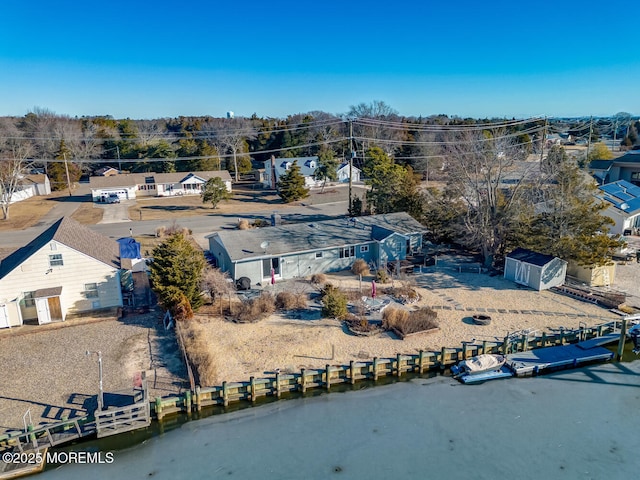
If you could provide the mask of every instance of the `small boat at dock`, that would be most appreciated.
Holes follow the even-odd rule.
[[[507,357],[499,354],[482,354],[460,362],[451,368],[453,377],[466,384],[482,382],[499,378],[512,377],[513,373],[510,368],[506,365]]]

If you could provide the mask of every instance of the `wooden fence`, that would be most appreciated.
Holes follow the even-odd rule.
[[[443,347],[439,352],[421,351],[417,354],[399,354],[392,358],[375,358],[371,361],[352,361],[347,365],[328,365],[319,369],[303,369],[298,373],[276,373],[273,377],[259,378],[250,377],[249,381],[235,382],[224,382],[219,386],[203,388],[197,385],[194,390],[185,391],[181,396],[159,397],[151,402],[151,412],[159,419],[173,413],[198,411],[205,407],[217,405],[226,406],[234,402],[254,402],[261,397],[272,396],[278,398],[284,393],[293,392],[305,393],[308,389],[323,389],[330,392],[332,385],[351,384],[364,380],[377,381],[380,377],[393,376],[399,377],[408,372],[420,374],[430,371],[443,371],[448,367],[473,356],[485,353],[501,353],[505,354],[545,347],[578,342],[602,336],[617,331],[622,326],[622,321],[614,321],[593,327],[584,326],[574,330],[564,330],[551,334],[544,332],[538,336],[527,332],[507,335],[502,341],[475,343],[463,342],[461,347],[451,348]]]

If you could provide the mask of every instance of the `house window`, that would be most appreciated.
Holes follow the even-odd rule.
[[[53,255],[49,255],[49,265],[50,267],[59,266],[63,266],[63,259],[61,254],[51,254]]]
[[[316,259],[323,258],[323,252],[315,252],[315,257]]]
[[[360,246],[360,253],[365,253],[369,251],[369,245],[364,245]]]
[[[97,284],[95,283],[84,284],[84,293],[86,298],[96,298],[100,295],[98,295],[98,291]]]
[[[345,247],[341,249],[340,250],[340,258],[347,258],[354,257],[355,255],[355,246],[351,246],[349,247]]]
[[[35,302],[34,293],[36,293],[32,291],[30,292],[24,292],[23,297],[24,303],[24,307],[33,307],[35,306]]]

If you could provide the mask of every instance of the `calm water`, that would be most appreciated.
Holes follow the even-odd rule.
[[[474,386],[464,386],[448,378],[418,379],[375,388],[278,402],[186,423],[167,433],[147,439],[142,444],[114,452],[114,462],[109,465],[69,465],[45,472],[38,479],[175,479],[179,478],[302,479],[346,478],[353,479],[507,478],[526,479],[636,479],[640,470],[640,360],[630,363],[606,364],[534,378],[502,380]]]

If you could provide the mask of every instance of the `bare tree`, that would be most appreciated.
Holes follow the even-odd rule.
[[[539,172],[539,164],[535,162],[518,162],[521,154],[513,137],[507,135],[501,130],[466,130],[453,134],[452,141],[447,146],[447,161],[448,187],[454,198],[462,199],[467,209],[463,225],[459,225],[459,239],[468,246],[479,250],[486,266],[492,266],[495,255],[502,252],[512,224],[515,220],[527,185],[531,185],[533,172]]]
[[[354,137],[362,143],[363,150],[367,150],[374,146],[381,148],[387,155],[392,156],[401,146],[400,142],[406,139],[407,131],[400,123],[400,119],[397,112],[391,107],[384,102],[376,100],[369,104],[363,103],[350,107],[349,111],[346,115],[347,118],[353,121],[353,131]]]
[[[225,295],[229,295],[229,301],[231,306],[231,295],[235,289],[234,285],[227,272],[222,272],[216,268],[206,267],[201,282],[201,289],[206,292],[208,292],[212,300],[215,300],[216,296],[222,297]],[[220,301],[220,312],[221,316],[223,307],[222,301]]]
[[[0,206],[2,210],[4,220],[9,220],[9,210],[13,195],[20,190],[23,182],[24,176],[28,171],[29,163],[29,159],[33,151],[31,144],[28,140],[20,137],[20,133],[12,119],[6,118],[0,118]]]
[[[216,130],[216,143],[220,146],[219,151],[232,151],[234,166],[235,180],[237,183],[239,179],[238,158],[238,154],[242,154],[247,144],[247,140],[251,140],[257,138],[257,131],[249,120],[241,118],[226,119],[222,125]]]

